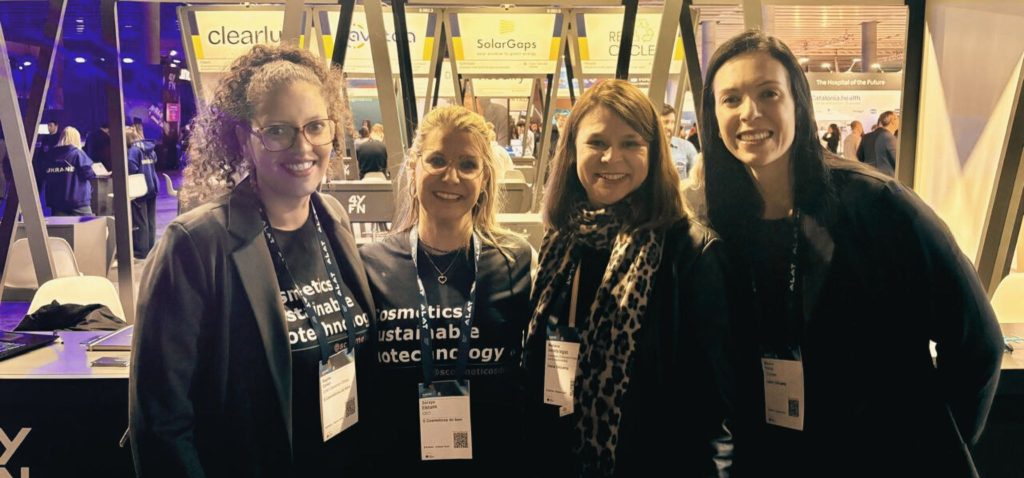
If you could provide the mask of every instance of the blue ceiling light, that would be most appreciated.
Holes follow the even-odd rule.
[[[82,57],[75,57],[74,60],[74,62],[79,64],[86,63],[86,59]]]
[[[177,50],[172,49],[169,53],[169,56],[174,57],[178,55],[178,54]]]
[[[23,66],[27,67],[32,65],[32,62],[27,60],[22,63]]]
[[[130,64],[134,63],[134,61],[133,59],[129,57],[125,57],[122,61],[126,64]]]

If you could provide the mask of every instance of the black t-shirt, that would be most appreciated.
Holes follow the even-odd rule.
[[[377,470],[389,475],[414,471],[426,472],[428,476],[512,475],[522,463],[524,449],[522,379],[520,364],[525,330],[530,318],[529,300],[531,251],[523,240],[507,250],[512,257],[509,261],[495,247],[483,246],[481,253],[466,378],[470,383],[473,460],[421,461],[417,385],[423,381],[418,324],[421,300],[408,235],[400,234],[361,248],[378,314],[378,371],[373,390],[375,449]],[[472,254],[464,251],[432,257],[434,264],[444,272],[451,263],[446,285],[437,281],[438,274],[420,244],[417,261],[428,300],[428,315],[435,333],[433,342],[436,380],[454,379],[458,341],[455,334],[465,313],[474,271]]]
[[[285,309],[292,359],[292,405],[294,465],[295,476],[308,475],[317,470],[341,470],[355,466],[355,436],[360,423],[323,443],[319,402],[319,364],[321,353],[313,326],[306,316],[301,298],[304,294],[328,333],[328,340],[333,352],[347,349],[347,330],[333,282],[327,272],[311,215],[309,220],[299,229],[292,231],[273,230],[273,234],[284,255],[289,270],[297,286],[287,292],[283,286],[280,299]],[[355,300],[347,286],[339,280],[346,303],[353,315],[353,320],[357,333],[357,341],[360,346],[366,341],[369,322],[367,315]],[[359,406],[366,406],[361,398]],[[363,386],[357,382],[357,390]],[[365,421],[361,412],[360,421]]]
[[[789,289],[789,283],[791,279],[792,248],[794,243],[794,224],[791,218],[771,220],[762,220],[755,223],[755,232],[750,239],[748,251],[754,279],[758,290],[756,299],[760,312],[758,319],[758,334],[761,345],[774,348],[789,346],[797,346],[801,343],[803,323],[799,295],[799,264],[798,262],[797,294],[793,296]],[[788,310],[792,299],[794,310]]]

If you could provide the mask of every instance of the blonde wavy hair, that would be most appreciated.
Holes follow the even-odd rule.
[[[229,192],[241,179],[252,172],[251,159],[243,156],[242,147],[235,133],[236,125],[248,130],[260,104],[281,88],[297,81],[305,81],[320,87],[328,109],[328,116],[337,123],[332,156],[341,157],[345,130],[354,133],[343,74],[339,68],[329,68],[309,51],[290,45],[273,46],[256,45],[248,52],[235,60],[216,88],[212,101],[202,108],[192,122],[192,134],[189,149],[190,161],[184,172],[183,186],[179,196],[186,207],[191,208]]]
[[[520,235],[500,225],[497,216],[505,201],[504,194],[498,184],[500,167],[487,139],[488,129],[482,116],[461,106],[445,106],[431,110],[420,122],[414,137],[413,143],[402,165],[396,182],[397,194],[395,216],[391,233],[396,234],[406,233],[419,223],[419,202],[414,186],[416,169],[420,164],[426,139],[435,130],[445,134],[453,132],[464,132],[470,135],[480,155],[483,171],[483,181],[480,198],[472,210],[472,221],[474,229],[483,243],[493,246],[507,258],[511,257],[506,248],[510,245],[509,239]]]

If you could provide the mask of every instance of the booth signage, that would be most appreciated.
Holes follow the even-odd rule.
[[[406,12],[407,38],[411,56],[413,75],[428,75],[435,35],[436,17],[433,13]],[[353,14],[345,57],[344,71],[349,74],[371,74],[375,72],[370,46],[370,35],[365,12],[361,6],[357,6]],[[326,61],[330,63],[334,49],[336,29],[340,16],[340,11],[336,9],[330,10],[318,10],[318,23]],[[385,9],[384,15],[385,33],[393,73],[397,74],[399,68],[394,18],[389,9]]]
[[[581,60],[581,71],[586,75],[615,75],[617,62],[621,43],[623,18],[623,13],[576,13],[576,31]],[[647,75],[651,74],[661,20],[661,13],[638,13],[636,18],[629,70],[631,75],[641,74]],[[677,27],[670,72],[677,72],[681,70],[683,57],[682,39]]]
[[[460,74],[477,74],[546,75],[554,72],[561,44],[562,16],[557,13],[532,13],[510,14],[486,13],[452,13],[449,18],[452,31],[452,45]]]

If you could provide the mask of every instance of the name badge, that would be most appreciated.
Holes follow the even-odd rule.
[[[561,326],[554,327],[549,325],[546,343],[544,387],[544,403],[558,406],[560,418],[573,413],[574,403],[574,382],[577,369],[579,352],[579,342],[578,333],[572,328]]]
[[[433,382],[430,386],[419,384],[419,408],[421,455],[421,460],[472,459],[472,441],[469,381],[446,380]]]
[[[765,399],[765,415],[767,423],[773,425],[800,431],[804,430],[804,377],[801,359],[792,360],[763,357],[762,363]]]
[[[319,388],[322,432],[324,443],[358,422],[358,403],[357,392],[355,358],[343,351],[332,355],[326,364],[319,364]]]

